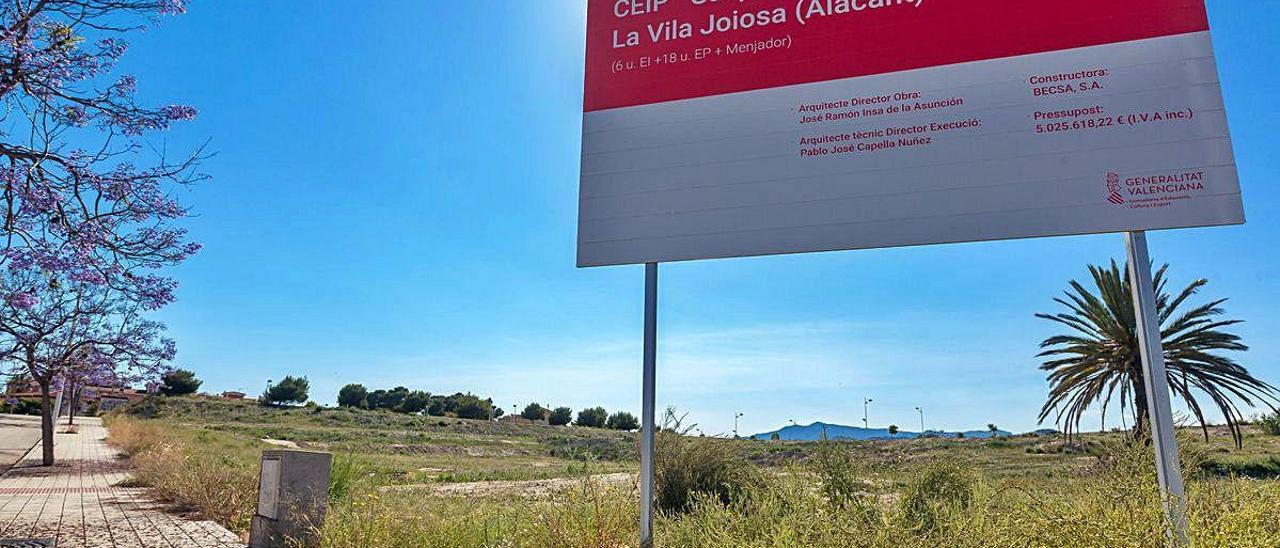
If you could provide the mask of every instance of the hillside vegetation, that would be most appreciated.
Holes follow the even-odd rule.
[[[632,434],[592,428],[558,427],[516,419],[493,422],[345,408],[300,407],[296,408],[263,407],[253,402],[198,398],[153,398],[123,409],[126,416],[153,420],[165,425],[172,435],[201,444],[216,441],[225,448],[233,448],[256,466],[258,451],[284,444],[306,449],[326,451],[365,461],[383,485],[409,484],[426,481],[445,482],[495,480],[520,480],[561,477],[578,472],[586,461],[602,471],[624,471],[636,457]]]
[[[153,487],[153,495],[180,510],[199,513],[243,532],[253,506],[258,452],[282,443],[335,452],[331,514],[322,531],[326,546],[442,546],[615,547],[636,545],[635,434],[518,421],[490,422],[349,409],[300,408],[281,409],[203,398],[156,398],[108,418],[113,443],[132,456],[139,484]],[[846,442],[779,442],[693,438],[664,431],[660,437],[660,498],[671,503],[656,525],[661,546],[985,546],[1156,546],[1164,541],[1162,517],[1150,451],[1121,433],[1084,435],[1070,442],[1058,436]],[[1183,430],[1195,546],[1280,546],[1280,439],[1250,425],[1238,450],[1227,431],[1213,428],[1208,443]]]

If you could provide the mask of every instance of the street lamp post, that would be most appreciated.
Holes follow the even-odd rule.
[[[923,436],[925,432],[925,426],[923,409],[918,406],[914,408],[918,411],[920,416],[920,420],[921,434]]]
[[[736,440],[739,436],[739,431],[738,427],[739,423],[739,418],[744,417],[744,413],[739,412],[735,414],[733,434]]]
[[[868,409],[869,403],[871,403],[875,400],[868,398],[864,398],[864,428],[869,429],[869,422]]]

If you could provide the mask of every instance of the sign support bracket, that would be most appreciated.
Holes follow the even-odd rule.
[[[1159,320],[1157,316],[1155,290],[1151,272],[1151,265],[1145,231],[1132,231],[1125,234],[1131,288],[1135,305],[1136,332],[1139,342],[1141,361],[1159,484],[1163,496],[1166,521],[1169,528],[1169,545],[1180,547],[1190,546],[1185,501],[1185,490],[1170,404],[1170,390],[1164,360]]]

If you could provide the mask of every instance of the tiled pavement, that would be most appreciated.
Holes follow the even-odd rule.
[[[34,443],[40,439],[40,417],[23,415],[0,414],[0,474],[19,461],[28,453]]]
[[[57,434],[55,442],[56,465],[51,468],[40,467],[40,449],[39,444],[7,473],[0,477],[0,539],[19,538],[57,539],[57,548],[85,547],[126,548],[244,547],[244,543],[234,534],[211,521],[190,521],[163,511],[161,507],[142,497],[145,490],[115,487],[129,475],[116,451],[104,443],[106,431],[97,418],[77,418],[79,432],[75,434]]]

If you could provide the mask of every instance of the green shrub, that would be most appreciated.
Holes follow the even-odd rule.
[[[550,436],[542,440],[549,448],[548,455],[553,457],[570,459],[582,461],[614,461],[629,460],[634,461],[637,457],[636,445],[619,438],[586,437],[574,436]]]
[[[287,376],[278,383],[268,388],[259,399],[264,405],[300,405],[308,400],[309,382],[305,376],[301,377]]]
[[[609,416],[606,423],[607,428],[614,430],[627,431],[631,431],[636,430],[640,427],[638,419],[633,415],[627,412],[619,411]]]
[[[736,445],[726,440],[688,436],[693,427],[682,428],[683,417],[676,417],[674,411],[668,409],[663,426],[656,439],[655,472],[656,504],[659,509],[669,512],[688,512],[698,496],[704,496],[728,504],[751,487],[762,483],[761,474],[746,458]]]
[[[1248,460],[1212,461],[1207,462],[1201,467],[1205,472],[1212,475],[1231,477],[1248,478],[1267,480],[1275,480],[1280,479],[1280,456],[1270,456],[1262,458]]]
[[[521,418],[532,421],[541,421],[546,419],[549,413],[549,411],[538,403],[534,402],[527,405],[521,413]]]
[[[32,415],[42,415],[42,404],[39,399],[18,399],[11,412],[15,414]]]
[[[576,422],[578,426],[597,428],[604,428],[606,425],[608,414],[604,408],[600,407],[582,409],[578,414]]]
[[[168,396],[177,396],[193,394],[198,391],[199,387],[202,385],[202,381],[196,378],[194,372],[182,369],[177,369],[167,373],[162,376],[162,385],[159,391]]]
[[[395,410],[398,411],[411,414],[417,414],[427,409],[431,402],[431,394],[420,390],[415,390],[408,393],[400,404]]]
[[[820,484],[820,491],[829,504],[835,509],[855,508],[866,509],[860,497],[867,485],[864,480],[865,472],[854,459],[852,454],[841,442],[821,440],[805,464],[807,470],[817,478]]]
[[[1268,415],[1261,416],[1258,421],[1258,425],[1265,434],[1276,436],[1280,436],[1280,411],[1275,411]]]
[[[489,400],[483,400],[476,396],[469,394],[464,395],[456,395],[454,398],[455,405],[454,412],[458,418],[479,420],[482,419],[487,419],[496,411]]]
[[[401,405],[410,392],[408,388],[403,386],[396,386],[390,390],[380,389],[373,390],[366,395],[366,402],[369,409],[376,409],[395,410]]]
[[[334,456],[331,468],[329,487],[330,504],[338,504],[343,502],[351,495],[353,486],[366,485],[368,481],[374,474],[373,467],[366,459],[350,454],[339,454]]]
[[[341,388],[337,397],[337,402],[339,407],[348,408],[367,407],[367,402],[368,390],[361,384],[352,383],[346,385]]]
[[[573,418],[573,414],[571,409],[567,407],[558,407],[549,413],[548,422],[553,426],[561,426],[569,424]]]
[[[1110,478],[1114,481],[1126,483],[1135,482],[1154,485],[1156,474],[1154,451],[1149,442],[1150,436],[1144,431],[1132,436],[1127,435],[1115,440],[1099,443],[1096,453],[1096,461],[1089,473],[1102,475]],[[1177,433],[1180,461],[1184,477],[1191,478],[1201,475],[1209,466],[1210,460],[1206,445],[1199,438],[1189,431],[1184,430]]]
[[[967,511],[973,502],[978,481],[978,475],[971,467],[956,460],[942,459],[928,463],[908,485],[901,502],[901,513],[908,526],[919,531],[932,531],[952,513]]]

